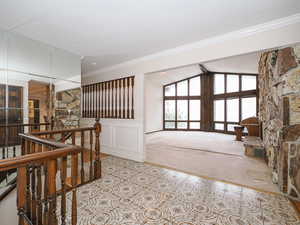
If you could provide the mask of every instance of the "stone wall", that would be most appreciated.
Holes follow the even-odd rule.
[[[259,64],[259,117],[262,123],[262,130],[263,140],[267,153],[268,165],[273,169],[273,181],[277,182],[281,191],[299,199],[300,195],[300,138],[300,45],[294,46],[280,49],[262,53]]]

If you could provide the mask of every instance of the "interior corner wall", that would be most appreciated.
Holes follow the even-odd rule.
[[[273,169],[273,180],[277,182],[281,191],[295,198],[300,199],[300,44],[293,46],[274,50],[262,53],[259,64],[259,115],[262,126],[263,142],[267,152],[268,164]]]
[[[163,129],[163,86],[162,84],[158,84],[149,79],[147,79],[148,74],[146,77],[145,75],[145,99],[144,103],[145,119],[145,128],[144,126],[145,133],[153,132],[155,131],[159,131]]]

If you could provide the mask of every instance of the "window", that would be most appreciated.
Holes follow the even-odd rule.
[[[234,128],[243,119],[257,115],[257,75],[253,74],[219,73],[208,72],[208,73],[199,75],[165,85],[164,88],[164,115],[163,126],[165,130],[200,130],[209,131],[214,130],[218,132],[230,133],[234,133]]]
[[[200,75],[198,75],[193,77],[164,86],[164,129],[171,130],[200,130],[201,126],[201,82]]]
[[[247,118],[256,116],[256,111],[257,111],[256,107],[257,103],[256,97],[248,97],[246,98],[242,98],[242,116],[242,120]]]
[[[224,74],[215,74],[214,77],[214,94],[221,94],[225,92],[225,83]]]
[[[232,74],[220,73],[222,74],[214,73],[214,123],[214,130],[229,133],[234,131],[234,126],[240,123],[243,119],[257,115],[257,107],[256,109],[257,101],[257,75],[239,74]]]

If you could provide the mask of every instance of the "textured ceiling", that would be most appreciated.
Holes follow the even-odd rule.
[[[208,1],[192,0],[114,0],[23,0],[0,0],[0,28],[17,32],[33,39],[38,40],[83,56],[83,74],[94,70],[158,52],[218,35],[288,16],[300,12],[300,0],[253,0],[249,1],[237,0],[212,0]]]

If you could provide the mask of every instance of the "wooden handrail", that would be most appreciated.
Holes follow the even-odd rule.
[[[29,139],[30,140],[36,143],[37,143],[49,146],[50,147],[61,148],[72,147],[72,145],[65,144],[60,142],[57,142],[45,139],[40,138],[30,134],[19,134],[20,137]]]
[[[82,151],[82,147],[72,146],[70,147],[62,148],[51,151],[44,152],[19,156],[18,157],[1,160],[0,161],[0,171],[10,170],[11,169],[20,168],[25,166],[28,164],[45,160],[48,160],[66,156],[69,154],[74,153],[79,153]]]
[[[33,132],[30,134],[37,135],[44,135],[57,134],[62,133],[75,132],[86,131],[91,130],[95,130],[95,128],[93,127],[85,127],[83,128],[74,128],[59,130],[44,131],[40,132],[39,131],[35,132]]]
[[[76,190],[79,185],[83,185],[101,177],[100,144],[100,140],[101,125],[97,119],[93,127],[83,128],[77,128],[44,132],[38,132],[27,134],[19,134],[21,141],[21,148],[22,156],[0,160],[0,172],[13,169],[17,169],[17,206],[19,218],[19,225],[37,224],[42,225],[55,225],[59,224],[57,215],[57,211],[60,210],[60,224],[65,225],[67,220],[66,216],[71,215],[71,225],[77,225],[77,197]],[[72,191],[70,215],[67,213],[68,207],[66,207],[66,192]],[[61,200],[60,208],[57,209],[57,195],[61,195],[60,202]],[[61,142],[53,141],[54,134],[57,140],[57,136],[61,135]],[[66,144],[67,138],[71,138],[71,144]],[[85,137],[85,132],[89,134],[89,141]],[[88,154],[89,160],[86,161],[85,153]],[[85,165],[90,167],[85,173]],[[80,145],[75,139],[79,137]]]

